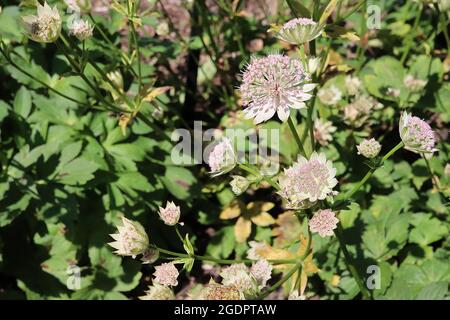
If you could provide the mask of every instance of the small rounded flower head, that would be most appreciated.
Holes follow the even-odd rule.
[[[432,153],[436,151],[435,146],[436,141],[434,133],[429,124],[419,118],[404,112],[401,116],[399,126],[400,136],[402,140],[405,145],[405,149],[409,150],[416,153]]]
[[[91,6],[91,0],[64,0],[65,4],[69,7],[67,8],[73,12],[82,13],[86,13],[90,12]]]
[[[213,176],[217,176],[225,173],[231,171],[235,167],[236,163],[236,156],[231,142],[229,138],[225,137],[218,142],[213,145],[207,157],[207,162],[211,170],[210,172]]]
[[[318,154],[314,151],[309,160],[299,155],[298,161],[291,167],[285,170],[279,179],[281,190],[279,194],[288,201],[288,208],[297,209],[303,209],[311,207],[317,200],[324,200],[328,196],[336,194],[332,189],[337,185],[336,170],[323,153]]]
[[[322,237],[331,236],[335,233],[333,231],[337,226],[338,221],[340,220],[336,218],[335,213],[330,209],[326,209],[324,210],[320,210],[316,212],[309,222],[309,227],[311,232],[317,233]]]
[[[173,263],[164,263],[160,265],[155,267],[155,271],[153,275],[155,276],[154,281],[156,283],[166,286],[177,286],[178,284],[177,277],[178,279],[179,273],[177,269]]]
[[[117,226],[118,233],[110,235],[115,241],[108,244],[112,247],[116,249],[115,253],[122,256],[131,256],[134,258],[140,254],[144,254],[149,247],[149,240],[147,235],[144,229],[140,223],[135,221],[132,221],[122,216],[122,226]]]
[[[319,57],[314,57],[312,56],[308,58],[307,65],[307,70],[309,74],[315,74],[321,65],[321,58]]]
[[[381,150],[381,144],[378,142],[373,138],[369,139],[365,139],[357,146],[358,154],[362,155],[367,158],[371,159],[376,157],[379,153]]]
[[[53,7],[53,10],[45,1],[44,6],[37,2],[37,16],[29,15],[31,16],[25,16],[22,18],[25,30],[28,37],[34,41],[39,42],[46,43],[50,43],[54,42],[59,38],[61,31],[61,18],[58,10],[56,6]]]
[[[336,87],[332,86],[328,88],[322,88],[318,91],[317,96],[321,102],[325,105],[329,105],[330,106],[335,105],[341,100],[342,96],[342,92]]]
[[[165,208],[159,207],[159,215],[161,219],[166,225],[173,226],[177,224],[179,220],[181,214],[180,207],[175,205],[175,203],[173,202],[168,201]]]
[[[255,291],[255,280],[250,273],[248,268],[242,263],[238,264],[234,264],[227,267],[222,270],[220,274],[222,278],[222,284],[229,286],[233,286],[237,288],[240,292],[245,293],[251,293]]]
[[[150,286],[146,292],[145,296],[142,296],[138,298],[141,300],[175,300],[175,296],[171,288],[170,288],[166,286],[155,283],[154,285]]]
[[[230,286],[219,284],[213,282],[208,284],[203,288],[199,294],[198,299],[201,300],[243,300],[243,294],[234,286]]]
[[[427,83],[428,82],[423,80],[415,78],[413,75],[409,74],[404,78],[404,84],[407,89],[412,92],[415,93],[421,91],[426,85]]]
[[[296,18],[291,20],[284,24],[277,34],[278,38],[289,43],[297,45],[303,44],[311,41],[320,36],[323,30],[323,26],[308,18]]]
[[[317,142],[324,146],[331,142],[333,138],[332,137],[332,133],[333,133],[338,129],[332,125],[332,122],[328,121],[322,121],[322,119],[317,118],[314,122],[314,136]]]
[[[261,289],[265,287],[267,283],[268,280],[270,280],[272,271],[272,267],[267,260],[263,259],[262,259],[253,264],[250,270],[251,274],[253,275],[257,282],[259,289]]]
[[[75,36],[78,40],[83,41],[87,39],[92,36],[93,28],[89,23],[90,22],[80,19],[73,21],[70,27],[69,33]]]
[[[250,183],[248,179],[242,176],[234,175],[236,176],[231,176],[234,178],[233,179],[230,183],[233,193],[237,194],[235,195],[240,195],[246,191]]]
[[[309,83],[310,77],[305,71],[300,60],[291,58],[280,54],[272,54],[268,56],[260,58],[252,58],[251,62],[243,73],[243,81],[240,88],[243,100],[247,107],[243,112],[246,119],[254,119],[254,123],[257,124],[269,120],[277,113],[279,119],[283,122],[287,120],[290,114],[290,108],[299,109],[306,108],[304,101],[309,100],[312,96],[309,92],[313,90],[316,85]]]
[[[358,77],[354,77],[349,75],[345,77],[345,84],[348,94],[353,96],[358,94],[361,88],[362,83]]]

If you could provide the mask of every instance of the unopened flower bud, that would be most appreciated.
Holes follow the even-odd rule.
[[[365,139],[357,146],[358,154],[360,154],[367,158],[371,159],[376,157],[379,153],[381,150],[381,144],[377,142],[374,138],[370,139]]]

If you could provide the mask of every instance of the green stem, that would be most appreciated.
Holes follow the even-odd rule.
[[[301,261],[300,261],[295,264],[293,268],[289,270],[289,272],[284,275],[280,280],[266,290],[257,297],[258,300],[263,299],[276,290],[294,275],[295,272],[301,267],[303,262]]]
[[[276,181],[274,181],[269,177],[261,174],[257,169],[250,165],[241,163],[239,166],[241,169],[267,182],[274,188],[277,190],[280,190],[280,187]]]
[[[425,162],[430,175],[432,181],[439,193],[441,193],[439,182],[434,174],[428,159],[426,158],[425,154],[421,153],[423,154],[421,154]]]
[[[412,29],[409,33],[410,36],[409,36],[407,44],[401,58],[401,64],[404,64],[414,41],[414,37],[419,24],[422,12],[422,5],[418,3],[418,9]]]
[[[377,167],[375,167],[370,169],[362,179],[352,190],[345,194],[345,195],[342,199],[338,199],[338,202],[342,202],[341,201],[345,202],[346,201],[354,195],[361,187],[373,174],[376,171]],[[400,142],[387,153],[386,153],[384,157],[380,160],[379,165],[380,166],[397,151],[404,146],[403,142]]]
[[[288,125],[296,142],[300,152],[304,157],[307,157],[306,153],[300,138],[293,122],[291,117],[289,117],[288,120]]]
[[[343,231],[342,227],[340,223],[338,223],[337,228],[335,232],[335,234],[339,242],[340,247],[344,255],[344,259],[348,269],[352,275],[356,282],[362,294],[364,299],[370,299],[371,297],[358,272],[356,268],[352,263],[352,259],[348,251],[344,240]]]

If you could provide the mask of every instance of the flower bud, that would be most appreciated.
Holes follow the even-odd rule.
[[[22,18],[26,34],[29,38],[36,42],[49,43],[55,42],[59,38],[61,31],[61,18],[58,10],[56,6],[53,7],[53,9],[45,2],[43,6],[37,2],[37,16],[32,15],[26,16]]]
[[[371,159],[376,157],[379,153],[381,150],[381,145],[373,138],[371,139],[365,139],[357,146],[358,154],[360,154],[367,158]]]
[[[78,40],[83,41],[92,36],[93,28],[94,27],[90,25],[88,21],[84,21],[84,20],[79,19],[74,21],[73,21],[70,27],[69,32],[71,34],[75,36]]]
[[[117,227],[118,233],[110,235],[115,241],[108,244],[112,247],[116,249],[115,253],[122,256],[131,256],[134,258],[140,254],[144,254],[147,250],[149,246],[149,240],[147,235],[144,229],[140,223],[135,221],[132,221],[122,216],[122,221],[123,225]]]
[[[166,206],[165,208],[159,207],[159,215],[161,219],[166,225],[173,226],[177,224],[179,220],[181,212],[180,207],[175,205],[174,202],[167,202]]]

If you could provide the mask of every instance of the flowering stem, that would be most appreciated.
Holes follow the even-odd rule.
[[[337,228],[335,232],[336,238],[338,239],[340,247],[344,255],[344,259],[348,269],[355,280],[362,294],[364,299],[370,299],[370,295],[361,278],[356,268],[352,263],[352,259],[347,249],[343,236],[343,231],[342,227],[340,223],[338,223]]]
[[[180,253],[161,248],[157,248],[160,252],[176,258],[192,258],[196,260],[214,262],[220,264],[226,264],[243,263],[250,264],[256,261],[249,259],[223,259],[215,258],[210,256],[194,255],[189,255],[184,253]],[[298,262],[298,259],[269,259],[268,262],[275,264],[293,264]]]
[[[182,243],[184,243],[184,241],[183,237],[182,237],[178,227],[176,224],[174,227],[177,234],[177,235]]]
[[[280,190],[280,187],[277,182],[273,181],[270,177],[263,175],[255,168],[248,164],[244,164],[242,163],[238,165],[240,168],[249,173],[267,182],[274,188],[277,190]]]
[[[435,174],[434,174],[428,159],[426,158],[425,154],[421,153],[423,154],[421,154],[426,164],[428,170],[430,174],[431,178],[432,181],[439,193],[441,193],[439,182],[436,178]]]
[[[342,200],[338,201],[338,202],[342,201],[344,202],[346,201],[356,193],[361,187],[373,174],[379,166],[380,166],[397,151],[404,146],[403,142],[400,142],[387,153],[386,153],[380,161],[378,167],[371,168],[362,179],[352,190],[345,194],[345,195]]]
[[[263,299],[280,287],[282,285],[293,276],[295,272],[297,272],[302,265],[303,261],[300,261],[296,263],[292,269],[290,269],[288,273],[284,275],[281,279],[269,288],[259,295],[256,299]]]
[[[297,144],[301,154],[305,157],[307,157],[306,154],[305,150],[302,143],[297,131],[291,117],[289,117],[288,120],[288,124],[294,138]]]
[[[404,51],[401,58],[401,64],[403,65],[413,44],[414,37],[420,21],[420,18],[422,14],[422,5],[420,4],[418,4],[418,11],[416,15],[414,23],[412,29],[409,34],[408,42]]]

